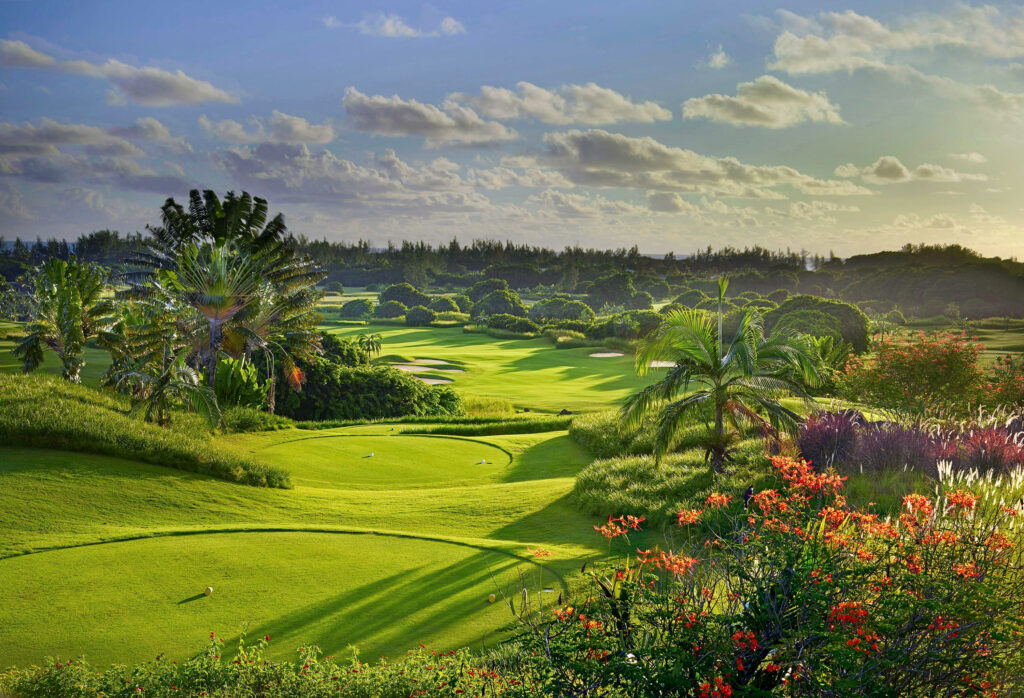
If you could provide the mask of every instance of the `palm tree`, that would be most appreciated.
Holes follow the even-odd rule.
[[[153,242],[127,260],[135,268],[123,277],[130,287],[126,295],[147,300],[156,314],[185,309],[200,316],[199,334],[193,337],[194,357],[199,365],[205,365],[210,386],[215,385],[217,353],[226,349],[234,356],[274,346],[303,358],[317,349],[318,337],[311,332],[317,320],[313,308],[321,294],[312,289],[326,274],[310,259],[297,254],[280,213],[267,223],[267,202],[243,192],[239,197],[230,191],[222,203],[213,191],[191,191],[188,212],[171,198],[162,206],[163,225],[151,228]],[[284,369],[294,387],[300,388],[302,376],[289,353],[284,351]],[[273,405],[273,388],[267,397]],[[189,325],[186,317],[179,325]]]
[[[375,354],[379,355],[382,348],[382,336],[378,333],[360,334],[357,338],[358,346],[367,354],[367,363],[369,363],[370,357]]]
[[[705,455],[716,472],[720,473],[743,423],[757,423],[768,433],[794,429],[800,416],[781,404],[778,399],[790,394],[810,400],[804,386],[816,384],[820,377],[816,352],[801,338],[777,332],[765,337],[759,316],[748,312],[741,315],[738,327],[726,344],[723,337],[721,303],[727,283],[720,282],[718,323],[704,311],[683,308],[669,313],[659,327],[641,341],[636,353],[636,372],[641,376],[646,374],[652,361],[673,360],[674,365],[663,378],[628,398],[621,411],[628,425],[636,426],[656,411],[655,458],[658,463],[678,442],[683,427],[695,417],[710,425],[705,444]]]
[[[118,387],[129,388],[136,397],[133,406],[133,413],[143,410],[146,421],[154,421],[160,426],[168,426],[171,422],[171,412],[175,406],[182,404],[206,417],[212,425],[220,422],[220,412],[213,389],[203,385],[199,373],[186,362],[187,351],[175,353],[172,343],[167,341],[157,361],[146,364],[146,370],[127,370],[119,372],[114,378],[114,382]]]
[[[86,364],[83,357],[85,342],[113,324],[113,300],[102,297],[106,287],[104,272],[100,267],[73,259],[69,261],[52,258],[35,271],[35,287],[30,301],[33,307],[32,318],[26,327],[27,334],[14,349],[14,357],[21,359],[25,373],[33,372],[43,361],[45,347],[55,351],[63,365],[63,378],[74,383],[80,383],[81,368]]]

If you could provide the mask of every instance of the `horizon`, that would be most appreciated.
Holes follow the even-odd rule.
[[[1013,3],[859,2],[831,5],[747,1],[726,7],[602,3],[481,7],[459,0],[435,5],[397,0],[390,3],[217,4],[186,3],[157,23],[145,8],[128,3],[0,4],[0,237],[72,239],[94,230],[140,231],[159,219],[159,207],[168,196],[185,202],[188,189],[247,190],[284,214],[294,234],[335,241],[426,241],[493,239],[558,249],[569,246],[695,251],[709,246],[799,248],[845,257],[916,244],[960,244],[987,256],[1020,257],[1024,209],[1014,196],[1024,180],[1020,128],[1024,112],[1024,9]]]

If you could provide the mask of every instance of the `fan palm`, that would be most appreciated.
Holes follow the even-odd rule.
[[[58,258],[52,258],[36,270],[35,285],[31,300],[32,318],[26,326],[26,335],[14,349],[14,356],[22,361],[23,370],[27,373],[35,370],[43,362],[45,348],[53,349],[62,363],[64,379],[74,383],[80,382],[81,369],[84,364],[84,346],[88,339],[106,330],[116,319],[112,316],[114,305],[111,299],[102,297],[106,287],[104,273],[98,266],[75,260],[65,261]]]
[[[758,315],[743,313],[732,337],[726,343],[721,335],[722,315],[720,310],[717,320],[705,312],[693,308],[670,312],[659,327],[641,341],[636,353],[637,375],[645,375],[653,361],[671,360],[674,364],[663,378],[628,398],[621,412],[628,425],[635,426],[656,412],[655,455],[657,463],[677,444],[683,428],[696,416],[710,426],[705,444],[705,454],[715,471],[720,471],[729,456],[730,447],[743,423],[757,423],[768,433],[794,429],[800,417],[778,401],[785,395],[795,395],[810,400],[805,388],[819,381],[818,359],[815,351],[801,338],[779,333],[765,336]],[[722,283],[719,297],[725,295]]]

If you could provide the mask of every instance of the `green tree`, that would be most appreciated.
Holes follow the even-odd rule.
[[[362,334],[357,336],[357,344],[366,354],[368,363],[371,356],[380,354],[382,347],[382,335],[378,333]]]
[[[114,379],[116,386],[129,388],[134,396],[132,412],[143,411],[145,419],[156,423],[160,426],[168,426],[171,422],[171,415],[175,407],[183,405],[203,415],[212,425],[220,422],[220,412],[213,389],[203,385],[200,374],[186,362],[187,350],[175,353],[172,344],[169,340],[164,345],[157,361],[147,363],[144,370],[126,370],[117,374]]]
[[[660,380],[629,397],[621,412],[628,425],[635,428],[647,417],[657,412],[655,455],[657,462],[676,445],[683,429],[695,416],[710,426],[705,442],[706,455],[715,471],[720,473],[743,423],[756,423],[766,430],[793,430],[799,421],[799,415],[781,404],[779,399],[790,394],[810,400],[805,387],[818,384],[820,372],[817,354],[803,339],[775,332],[766,337],[756,314],[744,313],[735,332],[727,343],[722,336],[723,315],[721,311],[714,317],[704,312],[685,309],[669,313],[658,328],[641,340],[636,353],[636,372],[645,375],[653,361],[671,361],[675,363]],[[723,278],[719,285],[719,302],[721,306],[727,283]]]
[[[112,299],[102,297],[106,288],[104,272],[100,267],[72,259],[68,261],[52,258],[36,269],[31,301],[32,317],[26,327],[26,335],[14,349],[14,356],[20,360],[26,373],[34,371],[42,363],[45,347],[54,350],[63,366],[63,378],[74,383],[80,382],[81,369],[84,364],[84,345],[88,339],[104,331],[114,323]]]

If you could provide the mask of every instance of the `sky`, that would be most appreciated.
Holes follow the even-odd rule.
[[[495,238],[550,247],[639,247],[642,252],[683,254],[705,247],[758,245],[847,255],[917,243],[966,245],[988,255],[1024,256],[1024,9],[1020,3],[906,2],[602,1],[423,2],[178,2],[174,3],[0,0],[0,237],[71,237],[104,227],[130,233],[159,222],[159,207],[168,196],[183,201],[191,188],[248,191],[284,213],[292,232],[316,239],[387,241]]]

